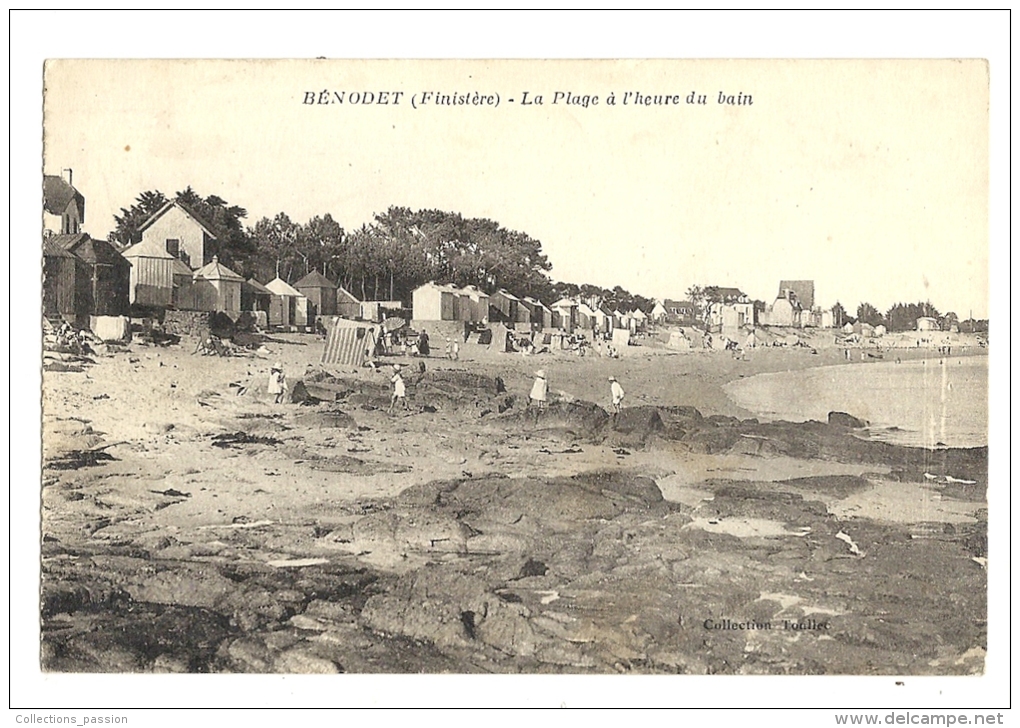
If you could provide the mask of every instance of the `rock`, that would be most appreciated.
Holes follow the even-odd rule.
[[[269,672],[271,653],[262,642],[256,639],[240,638],[231,642],[226,650],[227,656],[241,667],[245,672]]]
[[[430,642],[440,649],[461,649],[483,643],[505,654],[524,657],[533,655],[537,648],[537,638],[528,620],[529,611],[521,604],[503,602],[480,578],[433,566],[428,566],[400,578],[393,588],[368,600],[361,614],[362,623],[377,631]]]
[[[614,445],[635,447],[645,444],[652,436],[664,432],[665,426],[657,408],[648,406],[626,407],[611,418],[611,428],[613,433],[610,439]]]
[[[861,428],[867,426],[867,422],[844,412],[830,411],[828,414],[828,425],[851,428]]]
[[[323,631],[327,629],[327,625],[312,617],[302,614],[293,616],[290,620],[290,625],[298,629],[309,631]]]
[[[318,402],[319,400],[311,395],[303,382],[299,380],[289,390],[287,396],[287,401],[293,404],[309,404]]]
[[[302,427],[324,429],[353,429],[357,427],[356,421],[347,413],[338,410],[318,411],[301,413],[294,418],[294,423]]]
[[[314,654],[306,648],[297,647],[286,651],[277,657],[273,664],[274,672],[285,673],[308,674],[338,674],[344,671],[332,661]]]

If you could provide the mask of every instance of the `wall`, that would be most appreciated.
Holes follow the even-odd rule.
[[[167,306],[172,304],[172,290],[173,276],[171,259],[137,257],[129,259],[132,265],[130,276],[130,303],[151,306]]]
[[[153,240],[161,249],[166,249],[166,239],[180,239],[180,250],[187,254],[188,258],[187,263],[193,268],[200,268],[208,262],[205,258],[210,251],[205,250],[205,235],[201,227],[179,207],[173,206],[148,228],[142,233],[143,240]]]
[[[430,287],[423,287],[414,291],[412,296],[413,316],[415,320],[431,321],[456,320],[455,296],[451,292],[443,291]]]

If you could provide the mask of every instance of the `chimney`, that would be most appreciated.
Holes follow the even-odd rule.
[[[71,168],[61,169],[61,177],[69,186],[73,186],[73,171]]]

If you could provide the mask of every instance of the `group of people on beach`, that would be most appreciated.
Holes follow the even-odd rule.
[[[545,370],[539,369],[535,374],[535,378],[529,396],[529,408],[540,410],[545,409],[548,398],[548,383]],[[622,387],[615,376],[608,376],[613,412],[617,414],[622,410],[622,404],[625,394]]]
[[[390,378],[390,404],[387,411],[391,414],[398,407],[405,411],[409,410],[406,399],[406,384],[403,378],[401,364],[393,364],[393,372]],[[549,396],[548,383],[545,370],[541,369],[535,372],[535,378],[529,396],[528,406],[537,410],[545,409]],[[276,362],[270,370],[267,392],[274,397],[274,404],[281,404],[284,400],[288,386],[282,363]],[[616,377],[611,375],[608,379],[613,411],[616,415],[620,412],[625,394],[623,389]]]

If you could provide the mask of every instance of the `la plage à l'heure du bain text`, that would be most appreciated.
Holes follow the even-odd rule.
[[[499,107],[502,101],[508,104],[524,107],[562,106],[576,108],[621,107],[672,107],[722,105],[727,106],[753,106],[753,94],[740,91],[733,93],[721,90],[716,93],[702,93],[696,90],[684,93],[646,93],[640,90],[618,92],[610,92],[605,95],[575,93],[571,91],[555,91],[549,94],[525,91],[508,97],[497,92],[458,92],[422,91],[418,92],[370,90],[338,90],[324,89],[319,91],[304,91],[301,104],[312,106],[410,106],[415,109],[434,107]]]

